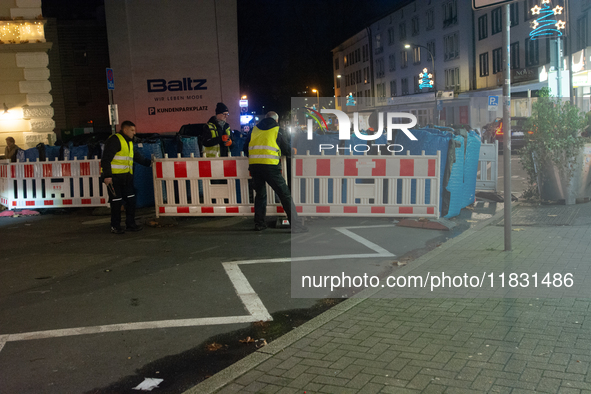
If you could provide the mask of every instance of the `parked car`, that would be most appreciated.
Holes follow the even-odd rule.
[[[526,129],[525,125],[528,118],[526,117],[511,117],[511,148],[516,150],[524,147],[525,143],[525,133],[533,134],[533,132]],[[503,141],[502,118],[496,118],[494,121],[486,125],[482,129],[482,142],[493,143],[496,139],[499,143],[499,151],[503,151]]]

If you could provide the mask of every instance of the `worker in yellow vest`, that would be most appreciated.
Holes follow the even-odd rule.
[[[221,102],[216,104],[216,115],[211,117],[208,122],[204,131],[203,150],[203,157],[227,157],[228,155],[229,147],[232,145],[230,125],[227,121],[229,115],[229,111],[227,106]]]
[[[267,226],[265,219],[267,202],[266,183],[270,186],[279,197],[284,210],[290,222],[292,233],[301,233],[309,230],[303,225],[298,217],[289,189],[281,172],[280,159],[282,155],[291,156],[290,143],[284,132],[279,126],[278,121],[279,117],[275,111],[267,112],[265,119],[255,126],[246,144],[249,158],[249,170],[251,174],[253,187],[255,194],[255,231],[266,230]]]
[[[135,192],[133,178],[133,162],[146,166],[151,166],[151,160],[143,157],[138,152],[134,152],[133,138],[136,133],[136,129],[135,124],[130,121],[124,121],[121,125],[121,131],[109,137],[106,141],[101,161],[101,174],[103,181],[107,186],[109,192],[111,211],[111,232],[115,234],[124,234],[125,230],[121,226],[121,207],[125,201],[126,223],[126,230],[131,231],[139,231],[143,228],[135,223],[135,209],[136,205]]]

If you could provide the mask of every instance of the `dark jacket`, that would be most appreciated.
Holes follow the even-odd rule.
[[[277,144],[281,151],[281,156],[291,157],[291,146],[290,142],[289,135],[283,128],[279,128],[277,139]],[[272,118],[265,118],[255,126],[262,131],[271,129],[279,126],[277,122]],[[249,134],[245,142],[244,147],[244,151],[246,156],[248,156],[248,147],[251,138],[251,134]]]
[[[207,130],[204,130],[204,137],[202,142],[205,147],[209,147],[217,145],[221,146],[220,147],[220,157],[227,157],[230,147],[225,146],[225,142],[222,141],[222,136],[226,133],[230,139],[231,134],[230,125],[226,122],[222,130],[217,121],[216,116],[212,116],[208,122]],[[209,129],[208,125],[213,125],[217,131],[217,136],[213,138]]]
[[[119,138],[112,136],[107,139],[105,143],[104,150],[102,156],[101,162],[102,174],[102,178],[110,178],[113,176],[111,167],[111,163],[113,159],[117,152],[121,151],[121,144]],[[146,166],[150,166],[151,160],[143,157],[136,149],[134,145],[134,162]],[[132,140],[122,133],[120,133],[124,138],[128,142]],[[119,173],[114,175],[120,175]]]

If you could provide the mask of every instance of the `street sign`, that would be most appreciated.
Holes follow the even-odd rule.
[[[499,100],[498,96],[488,96],[488,110],[490,111],[494,111],[496,112],[498,108]]]
[[[248,107],[248,100],[244,99],[245,100],[239,100],[239,106],[242,108]]]
[[[109,68],[106,69],[107,81],[107,86],[108,90],[114,90],[114,84],[113,69]]]
[[[472,0],[472,9],[477,10],[492,6],[496,6],[504,3],[508,3],[513,1],[515,0]]]
[[[439,111],[443,110],[443,101],[441,100],[437,100],[437,110]]]

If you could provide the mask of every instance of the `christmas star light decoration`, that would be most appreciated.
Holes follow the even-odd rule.
[[[532,30],[529,34],[531,39],[534,40],[540,37],[547,37],[554,38],[562,36],[563,34],[561,30],[565,29],[566,22],[559,19],[555,16],[562,14],[563,7],[558,5],[552,9],[550,5],[550,0],[542,0],[542,7],[536,6],[531,8],[532,15],[541,15],[531,23]]]
[[[432,79],[432,74],[428,72],[427,68],[424,68],[422,73],[419,74],[420,82],[419,87],[420,89],[427,88],[432,88],[434,84],[433,80]]]

